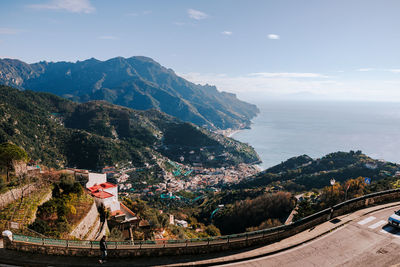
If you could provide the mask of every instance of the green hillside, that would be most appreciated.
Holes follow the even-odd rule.
[[[5,86],[0,86],[0,143],[10,141],[24,148],[30,156],[46,165],[54,167],[68,166],[81,168],[96,169],[119,162],[126,162],[131,161],[134,166],[142,166],[146,163],[153,164],[159,153],[177,161],[181,156],[185,156],[185,163],[201,162],[205,166],[221,166],[233,164],[240,162],[252,162],[260,160],[253,148],[232,139],[218,135],[155,110],[139,111],[111,104],[104,101],[93,101],[79,104],[48,93],[38,93],[30,91],[21,91]]]
[[[384,161],[375,160],[358,151],[351,151],[349,152],[335,152],[318,159],[313,159],[306,155],[291,158],[258,174],[251,179],[242,182],[236,187],[243,188],[255,188],[268,186],[272,188],[277,187],[288,191],[297,192],[314,188],[322,188],[329,185],[332,178],[339,182],[343,182],[349,179],[354,179],[358,177],[370,177],[374,181],[395,175],[396,171],[400,171],[400,165]]]

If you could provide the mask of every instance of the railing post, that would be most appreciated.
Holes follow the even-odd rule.
[[[211,245],[210,244],[210,238],[208,238],[207,246]]]
[[[69,240],[66,240],[66,248],[70,247],[69,246]]]
[[[90,249],[93,249],[93,241],[90,241]]]
[[[141,240],[140,243],[139,249],[141,249],[143,242]]]
[[[42,238],[42,243],[43,247],[45,244],[45,240],[46,239]]]
[[[167,247],[166,246],[166,242],[167,241],[163,240],[163,248]]]
[[[227,244],[231,243],[230,242],[230,236],[228,236],[227,240]]]
[[[188,247],[188,239],[186,239],[186,247]]]
[[[248,239],[248,233],[246,233],[246,242]]]

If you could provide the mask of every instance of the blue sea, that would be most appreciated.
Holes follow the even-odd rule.
[[[329,102],[279,101],[275,102],[265,102],[257,105],[261,111],[254,120],[250,130],[242,130],[231,136],[237,140],[248,143],[253,146],[263,161],[261,165],[262,169],[276,165],[294,156],[306,154],[313,158],[318,158],[332,152],[341,151],[360,150],[365,154],[376,159],[382,159],[393,162],[400,163],[400,103],[352,102]]]

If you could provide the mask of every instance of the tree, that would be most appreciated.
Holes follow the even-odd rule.
[[[47,222],[43,220],[39,219],[36,219],[33,223],[28,226],[31,229],[39,233],[43,234],[47,234],[47,233],[50,229],[50,228]]]
[[[118,241],[124,240],[124,236],[123,234],[118,228],[114,227],[111,231],[109,236],[109,240]]]
[[[60,176],[60,181],[59,185],[60,189],[62,189],[64,194],[67,194],[73,192],[73,191],[75,180],[74,176],[70,175],[71,174],[62,173]]]
[[[0,166],[6,168],[7,176],[7,182],[11,181],[10,180],[9,177],[9,173],[12,169],[13,165],[13,161],[26,161],[28,160],[28,156],[26,152],[23,149],[16,145],[8,142],[0,144]]]
[[[220,231],[217,227],[212,224],[208,225],[205,229],[206,233],[210,236],[219,236],[221,235]]]
[[[0,178],[0,191],[5,187],[6,187],[4,180],[1,176]]]

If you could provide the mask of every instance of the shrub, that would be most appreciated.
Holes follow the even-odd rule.
[[[210,236],[219,236],[221,235],[220,231],[217,227],[212,224],[208,225],[205,229],[206,233]]]
[[[260,224],[268,219],[275,219],[283,221],[289,215],[293,208],[295,203],[290,193],[279,192],[274,194],[266,193],[255,198],[238,201],[231,205],[227,205],[215,214],[214,220],[214,224],[221,230],[223,234],[228,234],[244,232],[247,228],[260,226]]]
[[[186,237],[185,233],[183,229],[179,227],[174,225],[170,225],[169,227],[171,231],[171,233],[177,237],[177,238],[182,239]]]
[[[57,211],[57,202],[53,200],[50,200],[38,207],[38,212],[37,210],[38,217],[42,219],[46,219],[51,217],[54,216]]]
[[[144,240],[145,236],[145,234],[141,231],[140,231],[137,230],[133,231],[133,239],[136,240]]]
[[[75,182],[75,178],[71,175],[70,175],[63,173],[60,176],[60,181],[59,185],[61,189],[62,189],[64,194],[69,194],[67,193],[73,192]]]
[[[123,240],[124,238],[123,234],[119,229],[114,227],[111,231],[109,237],[110,240],[119,241],[119,240]]]
[[[64,218],[66,218],[67,215],[69,210],[68,209],[66,204],[61,200],[60,199],[60,203],[57,206],[57,216],[59,219]]]
[[[61,194],[59,185],[55,183],[53,186],[52,193],[52,198],[59,198]]]
[[[72,192],[78,195],[79,196],[81,196],[83,193],[83,189],[80,183],[79,182],[75,182],[72,189]]]
[[[77,211],[76,210],[75,206],[71,204],[67,204],[66,206],[68,211],[68,214],[72,214],[75,215]]]
[[[67,221],[66,220],[62,220],[60,221],[61,220],[57,221],[57,232],[61,233],[68,232],[70,227]]]
[[[47,222],[43,220],[39,219],[36,219],[32,224],[27,227],[37,232],[42,234],[46,234],[50,229],[50,228]]]
[[[3,178],[0,176],[0,193],[6,186],[6,185]]]

